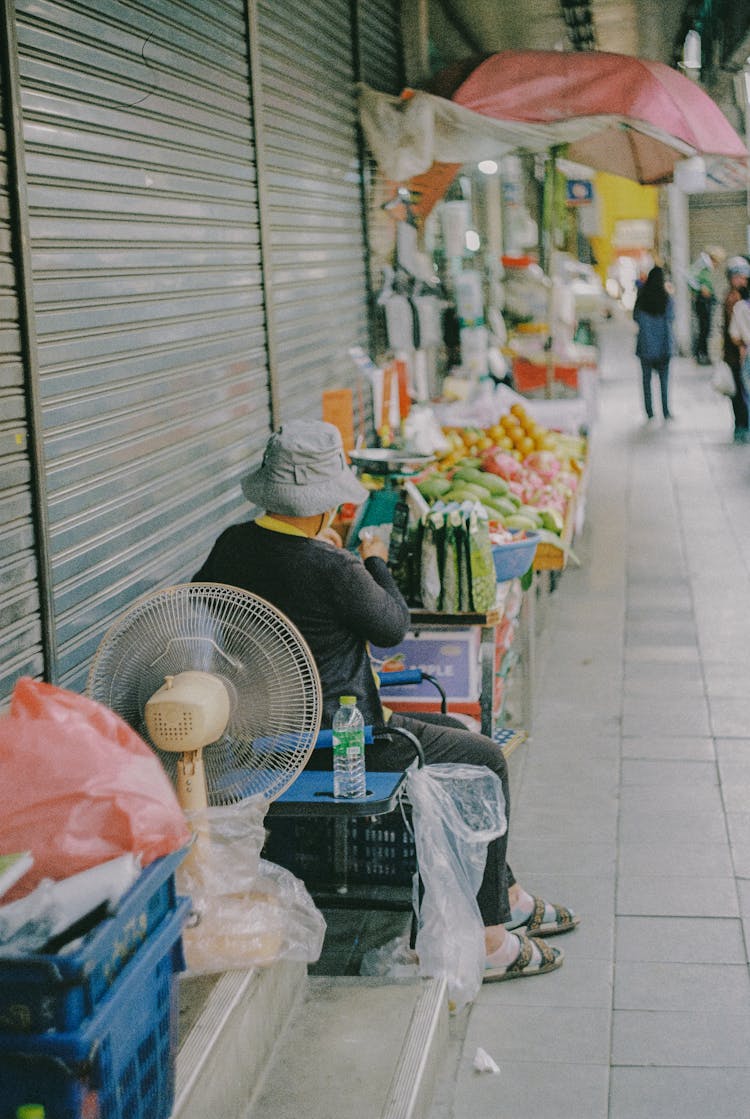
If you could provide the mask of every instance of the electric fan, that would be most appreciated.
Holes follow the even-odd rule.
[[[317,738],[321,715],[321,690],[317,670],[306,642],[290,621],[266,600],[238,588],[214,583],[179,584],[138,599],[106,632],[95,655],[88,678],[87,695],[114,710],[154,749],[174,783],[182,809],[190,811],[233,804],[258,795],[272,802],[302,771]]]

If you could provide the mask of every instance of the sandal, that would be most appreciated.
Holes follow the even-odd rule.
[[[572,931],[580,922],[580,917],[565,907],[547,903],[542,898],[534,896],[533,901],[534,905],[531,915],[515,923],[509,922],[505,924],[506,929],[523,933],[528,936],[535,936],[549,937]],[[549,908],[555,913],[553,920],[544,921],[545,912]]]
[[[495,967],[486,964],[482,982],[499,982],[519,978],[536,976],[557,969],[562,965],[564,956],[562,950],[550,947],[542,940],[514,933],[519,941],[519,952],[514,961],[504,967]],[[535,947],[539,954],[536,959],[534,952]]]

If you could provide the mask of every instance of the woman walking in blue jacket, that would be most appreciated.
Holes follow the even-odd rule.
[[[672,325],[674,318],[673,302],[665,286],[663,269],[656,265],[649,273],[637,296],[633,314],[638,327],[636,354],[640,359],[642,368],[644,408],[649,420],[654,416],[651,386],[652,372],[659,373],[662,412],[665,420],[672,420],[668,400],[668,391],[670,359],[674,351]]]

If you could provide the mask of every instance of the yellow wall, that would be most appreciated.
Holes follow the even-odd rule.
[[[599,213],[599,236],[589,238],[597,261],[596,269],[603,281],[607,279],[607,271],[614,258],[612,239],[616,222],[621,220],[636,219],[652,220],[656,224],[659,209],[658,188],[641,185],[631,180],[606,173],[597,173],[595,177],[595,188]]]

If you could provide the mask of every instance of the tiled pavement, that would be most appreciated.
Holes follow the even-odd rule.
[[[750,1115],[750,985],[747,950],[750,919],[750,446],[732,445],[730,404],[710,390],[707,371],[682,358],[672,363],[674,425],[644,426],[631,326],[617,322],[603,331],[599,419],[593,432],[585,530],[576,544],[582,567],[566,571],[545,610],[533,740],[514,756],[514,798],[510,854],[515,873],[525,885],[582,913],[582,926],[557,942],[567,953],[563,968],[547,976],[485,987],[469,1012],[452,1021],[451,1055],[435,1100],[432,1119],[673,1119],[739,1119]],[[472,1063],[477,1047],[485,1048],[500,1066],[500,1074],[475,1073]]]

